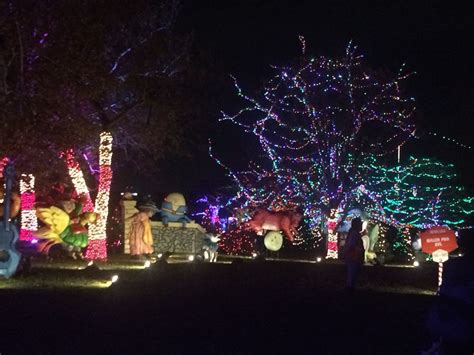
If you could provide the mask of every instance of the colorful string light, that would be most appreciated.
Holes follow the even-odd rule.
[[[474,198],[468,195],[464,188],[454,183],[456,176],[454,165],[443,163],[434,159],[410,157],[407,164],[399,164],[389,167],[378,164],[375,159],[367,167],[368,182],[366,188],[371,191],[373,197],[382,208],[387,218],[400,226],[408,225],[423,229],[438,225],[447,225],[451,227],[461,226],[465,222],[466,217],[474,213]]]
[[[36,202],[35,187],[35,177],[31,174],[22,174],[20,182],[21,210],[21,217],[20,240],[28,241],[33,239],[32,232],[38,230],[38,223],[36,215],[35,202]]]
[[[112,156],[112,146],[113,138],[111,132],[102,132],[100,135],[99,158],[100,168],[99,182],[97,198],[96,198],[94,211],[99,214],[99,218],[96,223],[89,225],[89,243],[86,252],[86,258],[94,260],[97,259],[107,259],[107,221],[109,209],[108,204],[109,204],[110,188],[113,174],[111,166]]]
[[[75,188],[76,192],[80,195],[85,197],[85,203],[82,209],[86,212],[90,212],[94,211],[94,206],[90,196],[89,190],[85,181],[83,173],[80,167],[79,163],[76,159],[74,149],[69,149],[64,151],[61,155],[65,160],[69,175]]]
[[[9,160],[9,158],[7,157],[5,157],[0,160],[0,177],[3,177],[3,172],[4,168],[7,164]]]
[[[434,223],[461,224],[463,218],[452,218],[454,205],[460,200],[443,200],[448,190],[437,191],[435,199],[429,199],[431,205],[424,207],[421,212],[424,217],[415,216],[414,210],[403,211],[401,200],[397,200],[392,194],[399,185],[394,183],[381,190],[382,184],[375,179],[370,179],[374,166],[366,163],[371,160],[396,150],[414,135],[415,128],[411,120],[415,109],[414,99],[402,96],[399,83],[409,76],[402,68],[392,81],[376,74],[363,64],[363,57],[355,54],[355,47],[349,44],[344,58],[337,60],[326,58],[303,58],[295,64],[278,68],[275,76],[267,82],[259,98],[246,96],[234,77],[238,96],[248,104],[234,115],[224,113],[220,121],[229,121],[256,137],[264,154],[264,159],[250,162],[247,170],[239,171],[233,170],[216,157],[209,144],[209,154],[226,172],[236,185],[238,191],[225,205],[230,207],[253,211],[257,208],[266,208],[270,210],[302,208],[308,224],[313,231],[320,231],[323,224],[327,228],[327,258],[338,258],[337,227],[350,207],[355,204],[363,204],[369,213],[371,221],[397,227],[405,233],[402,239],[408,244],[407,227],[412,226],[426,226]],[[405,193],[410,192],[413,200],[421,201],[421,196],[429,192],[433,196],[433,189],[420,180],[415,186],[406,187],[404,177],[399,178]],[[472,213],[472,199],[468,198],[464,202],[471,205],[462,209],[463,214]],[[431,173],[418,171],[419,179]],[[379,165],[379,173],[391,169]],[[303,38],[299,38],[305,51],[306,45]],[[429,211],[436,211],[429,217]]]
[[[337,209],[332,209],[329,216],[327,220],[327,229],[328,233],[327,246],[327,253],[326,258],[338,259],[338,238],[336,229],[337,229],[338,222],[340,218]]]
[[[91,260],[107,258],[107,251],[106,230],[108,214],[108,208],[110,189],[112,178],[111,160],[112,158],[112,144],[113,138],[110,132],[102,132],[100,135],[99,156],[100,172],[99,176],[98,191],[94,207],[82,171],[77,160],[74,152],[71,148],[63,153],[63,157],[65,158],[69,173],[77,193],[86,197],[86,202],[83,211],[94,211],[100,215],[97,222],[89,226],[89,243],[86,252],[86,258]]]
[[[210,147],[209,153],[217,163],[225,168],[229,177],[236,183],[238,190],[234,202],[240,201],[242,207],[261,207],[273,209],[282,201],[290,208],[295,205],[302,206],[314,229],[325,220],[328,227],[327,215],[332,208],[344,210],[351,194],[364,181],[359,169],[361,156],[365,153],[383,154],[396,148],[409,138],[414,129],[412,117],[415,108],[413,98],[404,98],[399,90],[399,82],[409,76],[403,72],[403,67],[393,80],[385,80],[368,69],[362,62],[362,56],[356,55],[354,46],[348,45],[344,58],[337,60],[326,58],[304,58],[295,65],[278,68],[275,76],[267,82],[259,100],[245,94],[234,78],[238,95],[249,105],[233,115],[223,114],[222,121],[229,121],[255,136],[267,158],[267,162],[251,162],[247,171],[234,172],[213,155]],[[337,236],[334,229],[329,228],[328,257],[337,257]],[[381,126],[380,135],[367,143],[362,142],[368,126]],[[305,49],[304,38],[299,39]]]
[[[474,148],[470,145],[462,143],[455,139],[451,137],[433,132],[427,132],[428,135],[435,137],[438,139],[441,139],[448,143],[453,144],[466,149],[471,150]]]

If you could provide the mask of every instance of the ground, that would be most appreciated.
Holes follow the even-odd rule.
[[[424,264],[418,268],[388,267],[364,267],[358,290],[353,296],[344,292],[344,265],[332,262],[314,263],[229,259],[227,264],[177,263],[157,263],[144,270],[142,261],[132,262],[116,261],[85,269],[86,263],[34,263],[30,273],[16,276],[13,280],[0,280],[0,300],[2,307],[0,354],[140,354],[144,353],[167,354],[211,353],[216,354],[297,354],[406,354],[417,353],[429,343],[430,338],[425,326],[425,320],[436,297],[436,267],[432,264]],[[110,278],[116,273],[120,279],[111,285]]]

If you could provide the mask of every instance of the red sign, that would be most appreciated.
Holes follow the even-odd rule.
[[[447,251],[449,253],[458,248],[456,237],[454,231],[449,229],[448,227],[433,227],[420,234],[421,241],[422,251],[426,253],[431,254],[439,249]]]

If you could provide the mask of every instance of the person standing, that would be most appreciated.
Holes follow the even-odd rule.
[[[347,268],[347,280],[346,289],[351,292],[354,290],[361,267],[364,261],[364,249],[363,242],[361,236],[362,226],[362,222],[360,218],[354,218],[351,223],[351,227],[346,240],[345,251],[344,255]]]

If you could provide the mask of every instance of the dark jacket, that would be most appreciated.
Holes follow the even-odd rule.
[[[364,248],[363,243],[360,232],[351,229],[348,234],[346,241],[345,252],[344,256],[346,262],[357,263],[363,264],[364,260]]]

